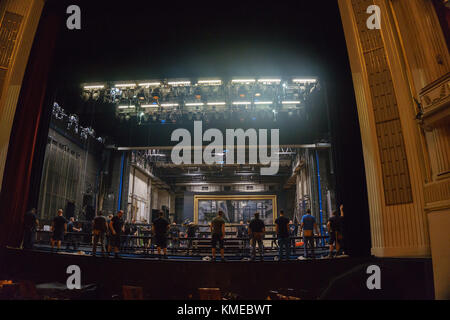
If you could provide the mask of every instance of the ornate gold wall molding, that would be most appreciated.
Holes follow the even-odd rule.
[[[3,174],[9,143],[9,139],[22,81],[35,34],[44,4],[44,0],[7,0],[0,3],[0,107],[0,191],[1,189]]]
[[[450,56],[432,1],[425,0],[338,0],[348,49],[354,84],[363,145],[369,201],[372,244],[372,253],[377,256],[398,256],[407,257],[432,255],[436,298],[448,298],[450,294],[450,256],[446,245],[450,240],[448,230],[450,226],[450,164],[449,86]],[[386,150],[384,141],[380,141],[380,133],[392,138],[392,130],[400,130],[396,137],[402,138],[404,147],[400,141],[389,141],[395,146],[396,158],[389,154],[388,159],[400,159],[406,156],[412,196],[412,202],[389,205],[391,201],[386,194],[395,190],[387,188],[383,154]],[[381,30],[369,30],[365,24],[369,16],[365,11],[369,5],[377,5],[381,11]],[[404,171],[397,161],[396,173]],[[384,124],[397,121],[394,128]],[[404,186],[396,180],[396,186]]]

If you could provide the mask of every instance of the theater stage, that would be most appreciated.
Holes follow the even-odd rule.
[[[231,292],[243,299],[265,299],[271,290],[292,288],[295,295],[305,299],[434,299],[431,259],[357,258],[345,258],[279,262],[272,261],[256,262],[233,261],[221,262],[214,262],[183,260],[159,260],[136,258],[107,258],[34,251],[25,251],[18,249],[9,248],[0,250],[0,274],[2,279],[23,280],[30,280],[36,283],[57,282],[66,283],[68,275],[65,270],[71,265],[78,265],[81,270],[81,285],[95,284],[99,287],[97,299],[110,299],[114,295],[120,295],[122,285],[142,286],[144,290],[144,297],[150,299],[188,299],[191,294],[196,299],[197,288],[206,287],[218,287],[224,293]],[[366,272],[368,265],[378,265],[381,270],[381,290],[368,290],[366,283],[369,276]]]

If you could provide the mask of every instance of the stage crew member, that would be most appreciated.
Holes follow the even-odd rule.
[[[256,243],[259,243],[258,244],[261,262],[264,258],[264,249],[263,242],[265,230],[265,226],[263,221],[259,218],[259,213],[255,213],[254,215],[254,219],[250,222],[248,230],[249,235],[251,240],[252,252],[252,260],[255,260],[256,252]]]
[[[284,211],[280,209],[280,216],[275,220],[277,237],[278,238],[279,252],[279,260],[280,262],[283,258],[283,252],[285,249],[286,255],[286,260],[289,260],[290,249],[289,228],[289,219],[284,216]]]
[[[223,218],[223,211],[219,211],[217,216],[212,220],[210,226],[212,238],[211,242],[212,248],[212,260],[210,261],[215,261],[216,255],[216,249],[217,243],[219,243],[220,253],[222,262],[223,261],[225,261],[224,254],[224,248],[225,226],[225,221]]]
[[[121,235],[124,230],[123,231],[124,223],[124,222],[122,218],[123,214],[123,210],[120,210],[117,214],[117,215],[112,218],[109,224],[110,234],[111,232],[110,239],[110,243],[108,249],[109,253],[111,251],[111,247],[115,248],[114,249],[115,257],[117,258],[119,257],[118,253],[120,248],[121,241]]]
[[[57,249],[59,250],[61,245],[61,241],[65,240],[64,239],[64,236],[67,231],[67,221],[63,215],[63,210],[59,208],[57,216],[56,216],[53,220],[51,228],[52,232],[51,243],[51,250],[53,253],[55,241],[57,244]]]
[[[108,229],[107,222],[105,218],[102,214],[102,211],[99,211],[97,216],[94,218],[93,223],[92,229],[93,237],[93,246],[92,253],[94,257],[96,254],[96,250],[98,241],[100,241],[102,254],[103,256],[105,253],[105,248],[104,243],[105,239],[105,235]]]
[[[170,226],[170,224],[163,216],[163,212],[159,210],[159,216],[153,223],[153,227],[152,231],[155,238],[155,242],[157,247],[158,255],[160,258],[161,256],[161,249],[163,249],[164,255],[164,259],[167,258],[167,233]]]

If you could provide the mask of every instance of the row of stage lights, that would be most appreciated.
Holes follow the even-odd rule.
[[[176,123],[184,121],[206,121],[204,122],[229,120],[242,122],[259,120],[266,121],[272,121],[277,122],[281,115],[282,117],[306,119],[306,112],[301,109],[292,109],[284,111],[278,111],[274,109],[263,109],[265,110],[251,111],[246,110],[228,111],[213,111],[209,112],[199,111],[190,111],[186,112],[174,111],[166,111],[150,113],[141,112],[127,113],[122,113],[118,115],[119,120],[127,122],[130,121],[135,122],[140,125],[147,123],[160,123],[165,124],[172,123]]]
[[[91,98],[96,101],[102,97],[105,101],[114,102],[121,110],[133,109],[138,105],[143,108],[179,107],[183,106],[188,107],[221,106],[230,105],[239,106],[280,104],[297,105],[302,102],[298,99],[298,94],[294,95],[294,99],[285,96],[283,101],[278,94],[276,99],[268,99],[265,89],[257,90],[250,95],[246,91],[252,83],[260,83],[264,85],[281,85],[282,79],[265,78],[263,79],[233,79],[225,84],[236,84],[239,85],[239,101],[208,101],[199,93],[195,93],[195,99],[190,101],[173,101],[178,99],[171,94],[166,95],[163,91],[170,90],[173,86],[177,91],[176,87],[189,87],[193,85],[191,81],[168,81],[134,83],[116,83],[106,88],[104,84],[88,85],[84,85],[83,99],[87,100]],[[310,78],[306,79],[295,78],[291,80],[291,84],[299,86],[304,94],[306,88],[314,90],[317,79]],[[217,79],[213,80],[198,80],[193,86],[220,86],[226,83],[221,80]],[[282,83],[282,88],[290,88],[288,80]],[[152,87],[152,95],[144,93],[143,89],[148,89]],[[268,94],[273,98],[274,94]]]
[[[193,82],[189,81],[168,81],[166,82],[162,81],[154,82],[130,83],[119,83],[114,85],[115,88],[131,88],[140,87],[145,88],[162,86],[166,84],[170,86],[191,86]],[[256,82],[268,85],[279,84],[283,81],[280,79],[233,79],[230,84],[251,84]],[[221,85],[225,83],[219,79],[215,79],[213,80],[198,80],[195,85],[205,85],[209,86],[213,85]],[[291,83],[298,84],[312,84],[317,83],[317,79],[309,78],[293,78]],[[104,89],[106,85],[100,84],[96,85],[88,85],[82,86],[86,90],[93,90]],[[286,87],[286,82],[282,84]]]

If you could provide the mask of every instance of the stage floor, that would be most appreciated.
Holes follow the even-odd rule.
[[[431,259],[379,259],[371,257],[349,257],[345,258],[305,260],[250,262],[231,259],[224,263],[220,262],[215,263],[203,261],[199,259],[175,259],[159,260],[154,258],[124,257],[118,259],[66,253],[52,253],[45,251],[29,251],[20,249],[8,248],[0,251],[0,273],[2,279],[30,280],[37,284],[55,282],[65,284],[69,275],[66,269],[73,264],[80,267],[82,285],[95,284],[100,288],[98,299],[111,299],[115,294],[120,296],[122,286],[127,285],[143,287],[146,299],[182,299],[195,298],[199,288],[220,288],[223,293],[231,293],[242,299],[265,299],[271,290],[290,290],[303,299],[434,299]],[[366,283],[368,278],[367,267],[375,264],[381,268],[382,290],[368,290]]]

